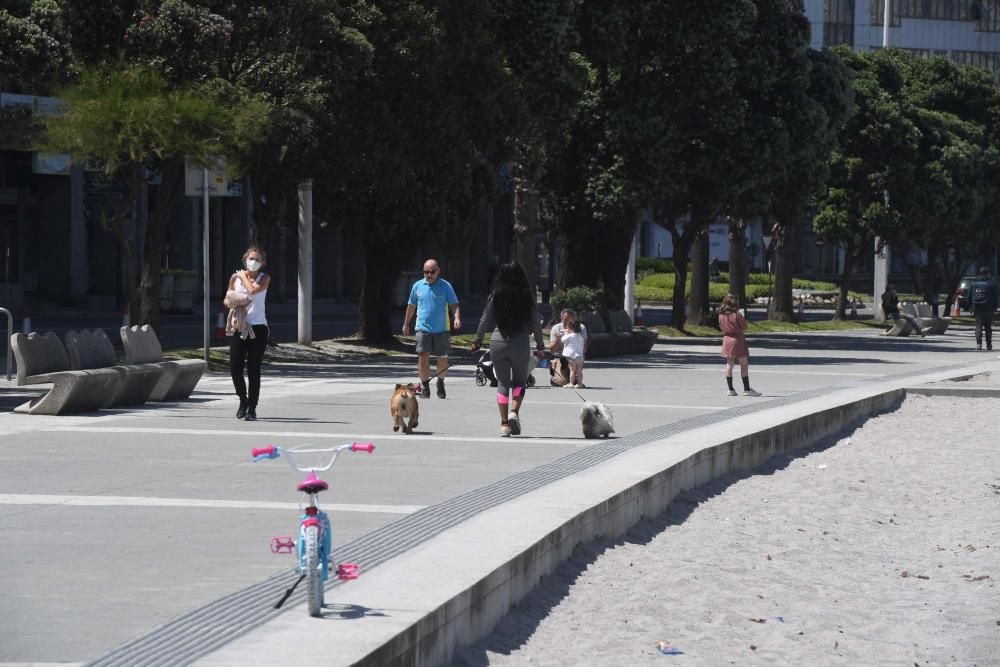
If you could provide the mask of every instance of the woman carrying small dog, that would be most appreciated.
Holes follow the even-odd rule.
[[[523,429],[518,414],[524,398],[528,375],[531,350],[530,335],[534,335],[538,360],[544,358],[545,343],[534,297],[523,269],[519,264],[511,263],[501,266],[482,316],[472,347],[473,351],[479,350],[486,331],[493,329],[490,346],[490,354],[498,384],[497,391],[497,401],[501,422],[501,437],[518,436]]]
[[[266,254],[260,247],[252,246],[242,255],[245,269],[237,271],[230,278],[228,290],[237,294],[231,298],[227,293],[227,301],[244,304],[237,308],[245,308],[245,313],[241,312],[245,323],[239,330],[234,330],[230,336],[230,370],[239,405],[236,418],[251,421],[257,421],[256,409],[260,391],[261,366],[269,336],[265,307],[265,300],[270,278],[260,270],[266,265]],[[244,366],[249,383],[249,393],[244,377]]]
[[[739,307],[738,298],[733,294],[727,294],[718,308],[719,320],[719,325],[723,335],[722,355],[725,359],[725,375],[728,387],[728,396],[736,396],[738,392],[734,389],[732,376],[735,361],[739,363],[743,387],[743,394],[747,396],[760,396],[761,394],[750,387],[748,373],[748,363],[749,351],[745,336],[747,322]]]

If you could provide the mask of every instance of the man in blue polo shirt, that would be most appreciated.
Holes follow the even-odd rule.
[[[430,386],[431,377],[429,359],[431,354],[435,355],[438,374],[437,385],[437,396],[442,399],[446,398],[444,381],[447,372],[450,343],[450,331],[448,319],[448,306],[453,310],[453,330],[461,329],[460,311],[457,297],[451,284],[440,277],[440,268],[436,259],[427,259],[423,266],[424,277],[412,286],[402,328],[403,336],[409,336],[410,323],[416,313],[415,335],[421,398],[430,398]]]

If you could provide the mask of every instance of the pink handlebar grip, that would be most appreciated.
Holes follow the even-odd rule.
[[[351,451],[356,452],[360,451],[364,451],[368,453],[372,453],[375,447],[372,443],[363,444],[357,443],[353,443],[351,446]]]
[[[276,458],[276,453],[274,445],[262,448],[252,448],[251,452],[252,458],[256,459],[261,458]]]

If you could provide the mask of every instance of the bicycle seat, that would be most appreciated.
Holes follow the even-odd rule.
[[[316,477],[315,473],[310,471],[306,479],[297,486],[297,490],[305,493],[314,494],[323,491],[328,490],[328,484],[324,481]]]

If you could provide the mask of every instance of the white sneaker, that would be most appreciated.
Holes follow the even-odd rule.
[[[730,396],[736,396],[738,395],[736,390],[734,389],[729,389],[727,393],[729,397]]]
[[[747,389],[743,391],[743,395],[746,396],[759,396],[763,395],[760,392],[753,389]]]
[[[507,424],[502,424],[500,428],[500,437],[510,437],[511,433],[511,427]]]
[[[517,412],[510,412],[508,421],[510,434],[514,436],[520,435],[521,431],[521,426],[519,418]]]
[[[576,385],[576,388],[586,388],[584,384],[581,382]]]

